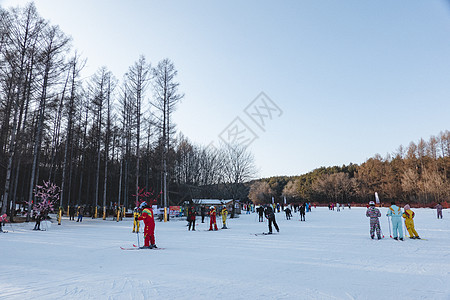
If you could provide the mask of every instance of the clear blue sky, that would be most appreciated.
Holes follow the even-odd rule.
[[[250,146],[259,170],[259,177],[278,175],[298,175],[319,167],[363,162],[376,153],[385,154],[422,137],[426,139],[450,127],[450,3],[443,0],[413,1],[407,0],[389,1],[333,0],[285,1],[185,1],[37,0],[36,5],[40,14],[73,37],[73,46],[87,58],[86,77],[105,64],[119,80],[141,53],[154,64],[167,56],[174,62],[179,72],[180,89],[186,95],[174,116],[178,129],[194,142],[206,145],[219,140],[218,136],[237,116],[259,136]],[[284,113],[266,124],[266,132],[258,128],[243,111],[247,105],[263,90]],[[2,7],[21,5],[27,1],[0,0]]]

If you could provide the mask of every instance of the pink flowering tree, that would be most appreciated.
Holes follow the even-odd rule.
[[[136,207],[138,207],[144,202],[151,206],[153,204],[157,203],[157,198],[152,191],[145,191],[146,187],[142,188],[138,187],[138,200],[136,201],[135,202]],[[136,195],[131,195],[134,197],[136,197]]]
[[[35,196],[36,200],[33,206],[34,216],[40,215],[43,219],[49,213],[54,211],[54,206],[59,200],[60,195],[60,191],[59,187],[49,181],[47,182],[44,181],[43,185],[37,185],[34,191]]]

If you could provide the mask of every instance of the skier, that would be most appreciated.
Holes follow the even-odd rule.
[[[336,203],[336,211],[339,212],[340,210],[340,204],[338,203]]]
[[[218,230],[216,222],[216,210],[214,206],[212,206],[211,205],[209,214],[210,216],[210,227],[209,231],[212,231],[213,229],[213,224],[214,226],[214,230]]]
[[[381,217],[381,214],[379,210],[375,206],[374,200],[369,202],[369,207],[366,212],[366,217],[370,217],[370,235],[373,240],[375,238],[374,237],[375,230],[379,241],[381,239],[380,228],[379,217]]]
[[[300,213],[300,221],[305,221],[305,215],[306,205],[304,202],[300,207],[299,209]]]
[[[227,208],[226,210],[226,206],[223,206],[222,210],[221,211],[222,218],[223,224],[222,230],[223,229],[227,229],[226,222],[227,217],[228,213]]]
[[[192,225],[192,231],[195,231],[195,227],[196,213],[194,205],[192,201],[190,201],[190,205],[188,209],[188,230],[190,231]]]
[[[133,223],[133,228],[132,232],[135,233],[135,232],[139,233],[140,223],[140,222],[135,219],[140,217],[140,213],[138,207],[135,207],[133,211],[134,222]]]
[[[143,209],[141,216],[135,218],[136,221],[143,220],[145,225],[144,230],[144,244],[143,249],[148,249],[157,248],[156,244],[155,243],[155,237],[154,232],[155,228],[155,224],[153,211],[149,205],[145,202],[143,202],[140,206],[141,209]]]
[[[203,204],[201,207],[201,215],[202,223],[204,223],[204,219],[206,214],[206,210]]]
[[[74,220],[75,212],[75,208],[74,206],[70,206],[69,209],[69,220]]]
[[[442,215],[443,205],[442,207],[441,203],[438,203],[435,207],[437,210],[437,218],[440,219],[438,218],[442,219]]]
[[[40,230],[41,214],[41,212],[39,211],[35,211],[35,222],[36,222],[34,227],[33,230]]]
[[[395,205],[395,202],[391,202],[391,206],[390,206],[387,214],[388,218],[390,216],[391,218],[393,230],[393,238],[396,240],[400,239],[399,240],[403,241],[403,234],[402,223],[401,219],[402,215],[401,208]]]
[[[264,208],[261,204],[256,210],[257,210],[259,217],[259,222],[264,222],[263,216],[264,214]]]
[[[286,219],[289,220],[290,220],[291,214],[291,209],[288,207],[285,208]]]
[[[76,223],[77,222],[82,222],[84,210],[84,208],[80,206],[78,206],[77,216],[78,216]]]
[[[0,216],[0,232],[4,232],[3,231],[2,227],[7,220],[7,215],[5,214],[1,215]]]
[[[265,217],[268,219],[269,233],[267,234],[272,234],[272,222],[275,227],[275,228],[279,233],[279,228],[277,224],[275,219],[275,215],[273,209],[270,207],[272,206],[267,206],[264,212],[265,213]]]
[[[415,214],[410,208],[410,204],[409,206],[408,204],[404,206],[404,212],[402,216],[404,219],[405,217],[405,224],[411,239],[420,239],[420,238],[414,227],[414,222],[413,217],[414,219]]]

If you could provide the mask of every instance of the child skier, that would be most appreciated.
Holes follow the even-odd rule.
[[[227,217],[228,213],[227,208],[226,210],[226,206],[223,206],[222,210],[221,211],[222,218],[223,224],[222,230],[223,229],[227,229],[226,222]]]
[[[393,230],[393,238],[396,240],[401,239],[399,240],[403,241],[403,234],[401,216],[402,218],[402,213],[400,207],[396,206],[395,202],[391,202],[391,206],[390,206],[387,214],[388,218],[390,216],[391,218]]]
[[[140,222],[135,219],[140,217],[140,213],[138,207],[135,207],[133,211],[134,222],[133,223],[133,228],[132,232],[135,233],[135,232],[139,233],[140,223]]]
[[[272,234],[272,222],[275,227],[277,231],[278,232],[279,232],[279,228],[277,224],[275,219],[275,215],[271,206],[269,204],[265,210],[265,216],[268,220],[269,232],[269,234]]]
[[[153,211],[149,205],[145,202],[143,202],[140,207],[142,209],[143,207],[142,215],[139,217],[135,218],[136,221],[141,220],[143,220],[145,225],[144,230],[144,244],[143,249],[148,249],[157,248],[156,244],[155,243],[155,237],[154,232],[155,228],[155,224]]]
[[[214,230],[218,230],[216,222],[216,210],[214,206],[212,206],[211,205],[209,214],[210,216],[210,227],[209,231],[212,231],[213,229],[213,224],[214,226]]]
[[[374,238],[374,234],[376,230],[376,232],[378,240],[381,239],[380,228],[379,217],[381,217],[381,214],[379,210],[375,207],[375,203],[372,201],[369,202],[369,207],[366,212],[366,217],[370,217],[370,235],[373,240]]]
[[[409,205],[408,204],[404,206],[404,212],[402,216],[404,219],[405,217],[405,224],[411,239],[420,239],[420,238],[414,227],[414,221],[413,219],[415,215],[415,213],[411,210]]]

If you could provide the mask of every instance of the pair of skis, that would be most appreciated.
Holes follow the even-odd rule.
[[[163,250],[166,248],[149,248],[139,247],[134,244],[133,243],[133,247],[128,248],[124,247],[120,247],[122,251],[123,250]]]

